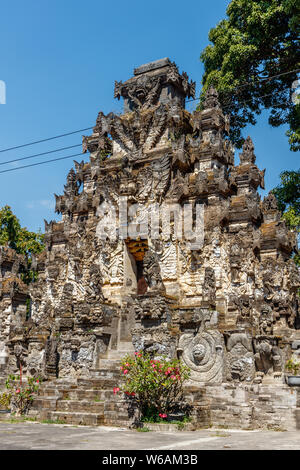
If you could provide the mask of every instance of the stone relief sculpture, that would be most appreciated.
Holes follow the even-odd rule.
[[[277,345],[277,340],[271,337],[261,336],[263,337],[255,337],[254,341],[255,359],[257,371],[263,373],[267,375],[274,373],[278,373],[280,376],[283,371],[283,364],[282,353]]]
[[[182,335],[179,340],[178,351],[183,361],[191,370],[191,380],[196,382],[221,383],[223,379],[224,365],[224,339],[218,330],[207,327],[205,318],[202,318],[201,325],[198,332],[194,334],[187,333]]]
[[[239,382],[245,381],[250,382],[253,380],[255,373],[255,364],[251,341],[249,339],[244,333],[234,333],[230,335],[226,345],[227,352],[226,357],[228,373],[228,380],[241,381]]]

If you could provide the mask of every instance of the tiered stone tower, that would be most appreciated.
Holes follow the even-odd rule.
[[[187,394],[199,411],[199,422],[204,415],[216,424],[236,418],[236,425],[259,425],[269,419],[265,409],[260,410],[261,418],[257,418],[253,409],[264,389],[259,387],[268,387],[268,405],[280,408],[279,396],[287,397],[289,390],[284,383],[284,363],[300,340],[297,292],[300,277],[291,256],[296,247],[296,238],[280,218],[275,198],[271,193],[261,201],[256,189],[264,187],[264,173],[256,166],[253,142],[248,136],[243,147],[239,165],[235,166],[233,147],[228,139],[229,117],[223,114],[216,91],[212,88],[208,91],[202,110],[191,113],[185,110],[185,98],[194,97],[196,85],[167,58],[134,69],[134,78],[115,84],[115,98],[124,98],[124,113],[120,115],[99,113],[92,135],[83,138],[83,149],[90,152],[90,162],[77,163],[68,175],[63,195],[56,197],[56,211],[62,214],[62,221],[46,223],[46,250],[38,260],[39,280],[32,288],[32,327],[35,350],[44,350],[44,356],[28,355],[27,369],[36,369],[39,356],[39,370],[49,378],[90,379],[116,361],[125,351],[146,350],[157,356],[179,357],[191,368],[192,374]],[[204,207],[204,241],[199,245],[180,231],[180,209],[192,206],[192,221],[197,222],[197,206]],[[295,422],[296,400],[290,406],[286,419]],[[271,424],[284,419],[279,411]],[[170,219],[164,210],[165,206],[172,207]],[[222,412],[217,406],[222,401]]]

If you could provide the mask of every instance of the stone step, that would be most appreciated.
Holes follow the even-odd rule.
[[[95,378],[87,378],[89,379],[79,378],[78,381],[78,386],[82,388],[93,389],[112,389],[117,386],[120,382],[120,379],[103,377],[97,377]]]
[[[54,388],[43,390],[39,390],[38,396],[41,397],[57,398],[57,399],[63,396],[63,391],[60,391]]]
[[[55,390],[58,392],[61,392],[65,390],[69,390],[73,388],[77,388],[77,384],[72,384],[68,385],[66,384],[64,385],[60,384],[51,383],[44,385],[39,388],[39,393],[43,393]]]
[[[67,424],[80,425],[88,425],[95,426],[104,424],[104,414],[102,413],[75,412],[59,411],[52,411],[47,413],[47,418],[43,418],[53,421],[57,421],[62,422]]]
[[[120,378],[121,376],[120,368],[113,369],[99,368],[100,369],[95,369],[91,370],[91,376],[94,378],[100,377],[113,378]],[[103,365],[101,364],[100,364],[101,366]]]
[[[105,409],[104,416],[104,424],[107,425],[117,426],[123,427],[121,426],[127,427],[132,423],[133,419],[129,417],[127,412],[120,412],[116,413],[115,411],[106,411]]]
[[[129,353],[133,353],[134,351],[134,347],[131,341],[127,342],[128,341],[120,341],[118,345],[118,349],[122,350],[123,351],[128,351]]]
[[[51,410],[55,411],[56,409],[57,397],[37,397],[33,400],[32,405],[32,409],[37,410]]]
[[[56,404],[56,411],[77,412],[91,413],[95,413],[100,414],[104,412],[104,401],[86,400],[68,400],[58,400]]]
[[[119,359],[114,359],[102,358],[104,359],[100,359],[100,367],[101,369],[114,370],[120,370],[121,362]],[[91,373],[92,372],[99,369],[90,369]]]
[[[132,353],[131,351],[123,350],[109,350],[107,354],[107,359],[117,360],[119,361],[123,360],[124,357],[129,354],[132,355]]]
[[[70,392],[66,392],[62,396],[62,398],[66,398],[66,396],[70,398],[72,400],[101,400],[99,401],[106,400],[114,400],[116,396],[116,395],[113,394],[113,390],[111,389],[103,390],[93,389],[79,388],[75,390],[71,390]]]

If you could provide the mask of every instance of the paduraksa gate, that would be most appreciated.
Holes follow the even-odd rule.
[[[237,165],[235,164],[233,147],[228,138],[230,118],[222,112],[215,89],[209,89],[202,110],[190,113],[185,108],[185,100],[195,96],[195,84],[167,58],[137,67],[129,81],[115,83],[115,97],[124,100],[124,112],[120,115],[99,113],[92,135],[83,137],[83,151],[90,151],[90,161],[78,163],[69,172],[63,195],[56,196],[56,211],[62,215],[62,221],[46,223],[46,249],[36,261],[39,280],[30,287],[31,319],[1,314],[1,323],[3,357],[2,374],[16,370],[21,360],[25,375],[42,374],[46,380],[31,412],[52,419],[81,424],[111,424],[130,423],[133,419],[125,400],[113,394],[112,389],[120,382],[119,361],[127,353],[143,350],[157,356],[179,357],[191,370],[191,378],[185,387],[186,400],[191,406],[195,426],[230,426],[246,428],[294,429],[300,427],[300,395],[297,387],[289,387],[285,381],[285,360],[300,355],[300,340],[297,292],[300,283],[298,270],[291,257],[296,248],[296,237],[282,221],[272,192],[262,200],[256,189],[264,187],[264,172],[256,166],[254,146],[250,137],[246,139]]]

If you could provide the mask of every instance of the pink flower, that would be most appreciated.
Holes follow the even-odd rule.
[[[162,418],[167,418],[167,414],[163,413],[159,413],[159,417]]]
[[[37,378],[36,383],[39,383],[39,380]]]
[[[125,376],[128,372],[128,371],[126,368],[123,372]]]
[[[113,390],[114,395],[115,394],[120,391],[120,388],[118,387],[114,387]]]
[[[19,394],[20,393],[20,389],[16,389],[16,393]]]
[[[176,378],[177,377],[173,375],[172,374],[171,379],[175,380]]]

